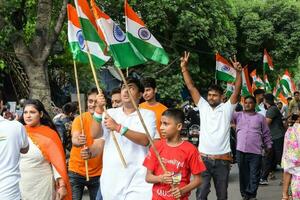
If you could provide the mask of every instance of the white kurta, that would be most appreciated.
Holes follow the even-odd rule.
[[[143,161],[147,154],[149,148],[136,144],[124,136],[122,136],[118,133],[115,134],[127,164],[127,168],[124,168],[121,162],[115,145],[108,129],[107,130],[103,124],[105,143],[103,157],[103,169],[100,181],[102,196],[104,200],[152,200],[152,185],[145,182],[146,173],[146,169],[143,165]],[[132,130],[144,133],[145,131],[136,112],[127,115],[123,112],[123,108],[111,109],[107,110],[108,114],[118,123],[122,124]],[[156,124],[154,112],[144,109],[140,109],[143,118],[152,138],[154,137],[156,130]]]
[[[21,174],[20,185],[22,200],[55,200],[55,179],[60,177],[60,176],[53,166],[44,158],[39,148],[34,144],[30,138],[28,138],[30,146],[29,150],[27,154],[22,154],[20,162],[20,170]]]

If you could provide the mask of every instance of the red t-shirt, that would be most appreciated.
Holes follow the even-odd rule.
[[[191,174],[199,174],[207,169],[206,168],[202,160],[197,148],[190,143],[185,141],[177,147],[172,147],[167,144],[165,140],[161,140],[154,143],[157,149],[167,170],[175,175],[172,176],[181,179],[179,185],[180,188],[190,183]],[[153,185],[153,190],[152,188],[153,195],[152,200],[176,200],[169,191],[172,187],[168,184],[157,183]],[[159,164],[158,160],[151,146],[149,153],[144,161],[143,165],[149,170],[153,171],[153,175],[159,175],[164,174],[163,170]],[[188,193],[182,197],[181,196],[181,200],[188,200],[189,193]]]

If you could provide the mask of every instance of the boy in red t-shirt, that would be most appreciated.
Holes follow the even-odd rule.
[[[184,113],[178,109],[168,109],[162,114],[160,131],[165,138],[155,143],[155,147],[156,147],[168,172],[164,173],[152,148],[150,150],[144,161],[144,165],[147,169],[146,181],[154,184],[152,191],[153,195],[152,199],[155,200],[188,200],[188,197],[193,189],[197,188],[201,183],[201,178],[200,173],[206,170],[206,168],[196,147],[195,147],[190,143],[181,139],[180,134],[184,120]],[[191,174],[193,174],[193,179],[190,181]],[[174,187],[170,188],[173,183]]]

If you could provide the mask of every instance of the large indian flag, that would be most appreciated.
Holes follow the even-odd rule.
[[[158,62],[162,64],[168,64],[169,60],[169,59],[167,54],[161,45],[158,41],[150,32],[147,28],[144,23],[134,11],[127,2],[127,0],[125,0],[125,11],[126,29],[127,35],[129,40],[138,50],[145,58]]]
[[[100,37],[97,31],[96,27],[95,20],[91,11],[90,10],[88,3],[86,0],[75,0],[75,2],[77,14],[79,18],[79,24],[77,21],[77,25],[80,24],[81,28],[81,30],[78,34],[79,40],[81,47],[85,52],[89,52],[92,57],[95,67],[99,67],[105,64],[110,58],[110,57],[105,55],[104,52],[106,48],[106,44],[105,43]]]
[[[231,66],[227,60],[217,53],[216,56],[216,76],[217,80],[220,80],[228,82],[235,82],[236,74],[236,73],[235,69]]]
[[[147,60],[138,51],[133,45],[131,45],[127,37],[120,27],[106,14],[95,4],[94,0],[92,0],[91,3],[92,8],[97,24],[104,36],[106,42],[109,47],[109,50],[114,59],[114,63],[116,67],[122,68],[126,68],[137,65],[145,63]]]
[[[263,67],[265,71],[272,70],[274,70],[274,66],[271,58],[268,53],[266,49],[264,49],[263,63]]]
[[[289,93],[294,93],[296,91],[296,87],[288,71],[289,70],[286,70],[280,81],[281,86],[282,85],[283,89],[287,95],[288,92]]]
[[[249,66],[245,66],[242,70],[242,85],[241,96],[245,97],[251,95],[252,95],[252,90],[249,78],[248,67]]]

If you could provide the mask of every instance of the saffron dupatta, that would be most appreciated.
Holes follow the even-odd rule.
[[[42,154],[46,160],[52,164],[58,172],[66,185],[67,193],[66,198],[65,196],[64,200],[72,200],[72,193],[67,171],[65,154],[63,148],[61,141],[57,133],[52,129],[47,126],[45,126],[31,127],[26,125],[25,127],[27,132],[27,134],[31,139],[36,146],[41,150]]]

